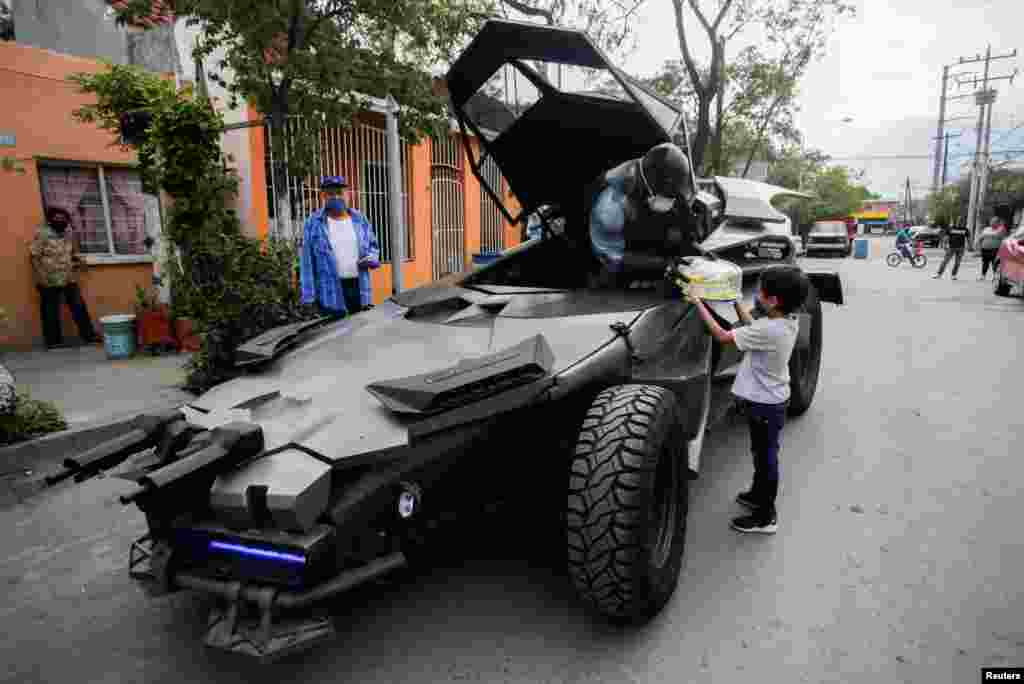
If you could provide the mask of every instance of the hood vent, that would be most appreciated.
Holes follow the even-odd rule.
[[[554,355],[543,336],[537,335],[504,350],[477,358],[464,360],[449,368],[420,375],[374,383],[367,386],[367,390],[385,406],[395,412],[428,414],[454,408],[541,378],[550,372],[554,362]]]

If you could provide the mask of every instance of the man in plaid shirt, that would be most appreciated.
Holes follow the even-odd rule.
[[[324,206],[310,215],[305,223],[300,265],[301,303],[306,304],[316,302],[323,313],[339,315],[355,314],[372,306],[372,289],[369,270],[380,267],[378,243],[375,232],[363,214],[349,206],[345,196],[348,187],[343,176],[326,176],[321,181],[321,190]]]

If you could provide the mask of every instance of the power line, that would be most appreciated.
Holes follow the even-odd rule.
[[[872,161],[899,160],[903,159],[907,160],[928,159],[934,158],[934,154],[915,155],[882,154],[878,155],[868,155],[837,157],[830,157],[823,162],[828,163],[834,161]],[[965,152],[958,154],[951,154],[949,158],[960,158],[973,156],[974,152]],[[1016,149],[1009,150],[992,150],[992,153],[1024,153],[1024,150]]]

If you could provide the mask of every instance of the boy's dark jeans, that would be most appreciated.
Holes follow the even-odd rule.
[[[990,264],[993,266],[993,270],[995,270],[995,263],[999,249],[989,248],[985,248],[981,250],[982,268],[981,274],[984,278],[987,274]]]
[[[785,424],[788,402],[777,404],[767,404],[745,401],[743,403],[749,428],[754,468],[753,485],[751,489],[751,498],[760,505],[756,515],[774,519],[776,513],[775,505],[778,492],[780,473],[779,463],[780,439],[781,432]]]

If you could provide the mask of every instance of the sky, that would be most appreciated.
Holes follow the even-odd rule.
[[[914,198],[922,196],[931,188],[943,66],[984,54],[989,43],[995,56],[1017,52],[1017,57],[991,61],[990,75],[1010,75],[1016,67],[1021,71],[1012,83],[1006,80],[991,83],[999,95],[993,110],[992,150],[1021,150],[1015,160],[1024,162],[1024,125],[1024,101],[1024,3],[1019,0],[957,0],[947,3],[923,0],[855,0],[856,16],[840,19],[829,41],[825,58],[812,64],[800,87],[798,125],[805,134],[807,148],[819,148],[842,164],[864,172],[863,180],[873,192],[901,199],[908,176]],[[620,63],[628,71],[642,76],[651,74],[666,60],[680,58],[672,0],[647,0],[637,17],[638,47]],[[962,174],[961,164],[973,158],[978,110],[971,98],[947,100],[947,118],[971,117],[947,123],[947,131],[963,135],[950,141],[949,181]],[[982,76],[983,62],[951,68],[951,74]],[[972,88],[958,88],[952,77],[947,95],[956,96],[971,93]],[[704,36],[695,20],[686,26],[692,41]],[[707,53],[706,39],[693,49],[699,58]],[[727,49],[727,58],[746,44],[739,40]],[[891,155],[921,157],[913,159],[876,158]],[[994,161],[1005,161],[1008,155],[994,153]]]

